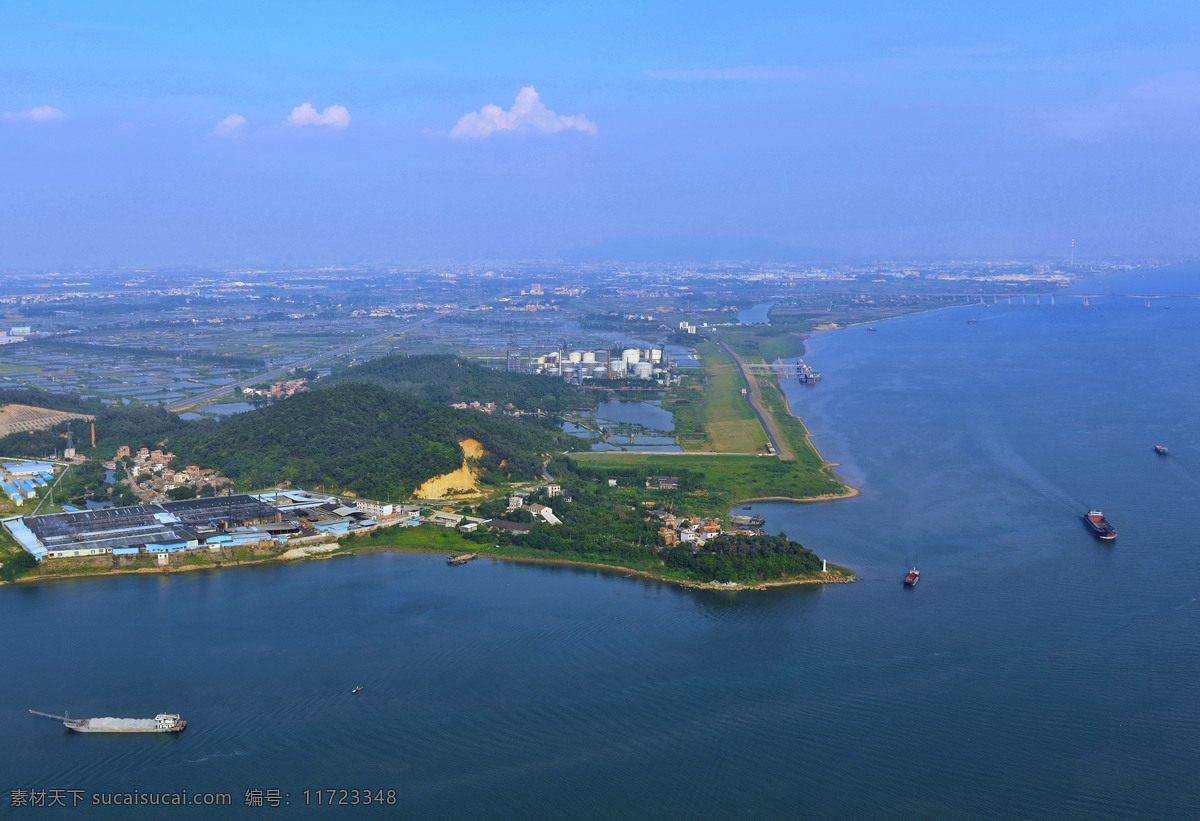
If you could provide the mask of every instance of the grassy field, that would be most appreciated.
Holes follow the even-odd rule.
[[[720,330],[720,337],[745,360],[750,361],[762,360],[769,363],[778,358],[789,358],[802,356],[804,352],[803,336],[799,327],[785,325],[760,325],[723,327]]]
[[[696,347],[705,363],[707,382],[703,394],[694,390],[678,392],[663,404],[675,413],[676,431],[685,451],[712,450],[717,453],[645,454],[598,452],[572,454],[569,459],[594,466],[601,464],[645,469],[653,473],[672,475],[685,470],[704,473],[703,489],[689,493],[676,504],[698,514],[723,515],[733,505],[744,500],[772,497],[795,499],[846,495],[853,492],[839,482],[812,445],[803,422],[791,414],[775,380],[767,377],[758,378],[764,410],[773,416],[795,459],[738,455],[765,451],[766,436],[741,391],[745,384],[732,358],[715,343],[707,342]],[[760,343],[751,359],[798,355],[804,349],[798,338],[777,328],[757,326],[748,329]],[[734,347],[724,328],[721,337]],[[745,346],[751,336],[743,336],[739,343]],[[695,435],[702,430],[703,440]]]
[[[395,547],[411,549],[421,549],[433,552],[475,552],[482,548],[480,544],[467,539],[455,528],[422,526],[418,527],[404,527],[393,533],[381,535],[377,532],[368,535],[339,540],[345,549],[357,551],[373,548],[385,549]]]
[[[720,453],[757,453],[765,451],[766,437],[752,410],[741,393],[745,385],[733,360],[714,343],[706,342],[697,346],[697,351],[705,364],[706,384],[702,396],[689,392],[679,395],[689,398],[689,403],[663,403],[676,414],[676,425],[681,445],[687,450],[711,450]],[[703,431],[704,439],[683,435],[694,431]]]
[[[774,497],[792,499],[842,495],[849,492],[820,462],[814,451],[808,447],[803,458],[788,462],[772,457],[708,454],[633,454],[609,452],[571,453],[570,460],[587,463],[642,468],[656,474],[675,475],[683,471],[698,471],[704,474],[702,489],[685,494],[675,500],[677,509],[704,515],[723,516],[731,506],[744,500]],[[647,491],[646,499],[657,498],[653,492]]]
[[[24,373],[39,372],[43,369],[36,366],[21,366],[0,362],[0,374]]]

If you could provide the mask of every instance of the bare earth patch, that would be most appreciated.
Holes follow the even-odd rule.
[[[465,439],[459,442],[464,454],[464,459],[461,467],[454,471],[429,479],[414,492],[414,497],[421,499],[441,499],[453,495],[479,492],[479,487],[477,471],[468,464],[468,460],[478,459],[485,452],[480,442],[472,439]]]

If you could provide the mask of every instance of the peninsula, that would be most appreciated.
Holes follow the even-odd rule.
[[[548,416],[506,417],[449,408],[426,399],[431,379],[478,387],[503,375],[501,397],[522,399],[521,389],[543,391],[536,400],[547,405],[566,400],[545,395],[545,378],[490,372],[455,358],[400,357],[375,361],[361,373],[348,373],[320,388],[214,425],[166,421],[167,430],[156,430],[173,464],[195,463],[184,475],[218,475],[236,489],[290,478],[287,484],[315,488],[313,500],[262,493],[118,508],[108,515],[119,532],[178,517],[182,529],[139,545],[116,543],[79,524],[90,516],[70,513],[25,517],[5,524],[40,561],[31,566],[10,548],[0,578],[31,579],[93,573],[174,571],[390,549],[472,553],[519,560],[606,566],[689,586],[756,587],[768,584],[837,582],[854,578],[847,568],[830,567],[797,542],[730,525],[727,508],[744,498],[831,498],[846,494],[797,428],[777,425],[792,458],[707,454],[605,456],[579,451],[587,443],[561,434]],[[53,545],[39,535],[79,526],[79,533]],[[297,553],[297,547],[333,539],[337,547]],[[389,495],[410,500],[402,504],[362,501]],[[120,415],[124,409],[108,409],[98,414],[103,431],[106,413]],[[327,514],[295,514],[318,507]],[[435,490],[439,498],[414,499]],[[146,525],[130,524],[137,517],[146,517]]]

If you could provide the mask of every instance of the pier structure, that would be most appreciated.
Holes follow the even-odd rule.
[[[781,359],[777,359],[772,363],[742,363],[741,366],[744,371],[756,375],[764,375],[773,377],[780,381],[794,381],[803,384],[814,384],[822,379],[820,373],[815,372],[812,367],[800,360],[795,363],[784,363]]]

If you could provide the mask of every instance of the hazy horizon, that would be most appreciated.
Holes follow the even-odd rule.
[[[1177,4],[1015,4],[983,9],[869,2],[829,9],[774,3],[672,7],[627,3],[585,9],[456,3],[412,9],[370,2],[343,9],[321,4],[207,4],[197,8],[126,2],[103,7],[65,2],[0,8],[7,44],[0,61],[0,150],[5,158],[0,269],[193,265],[300,265],[600,257],[609,248],[648,258],[706,256],[741,247],[757,257],[831,260],[987,258],[1067,259],[1073,237],[1078,258],[1200,255],[1200,52],[1200,7]]]

